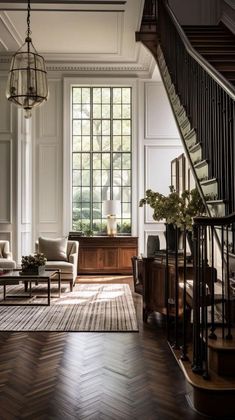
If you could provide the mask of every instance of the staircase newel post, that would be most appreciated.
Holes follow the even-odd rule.
[[[176,246],[175,251],[175,296],[175,336],[174,349],[179,349],[179,286],[178,264],[178,229],[176,225],[175,227],[175,242]]]
[[[226,269],[227,267],[226,274],[226,278],[227,282],[226,286],[227,290],[227,315],[226,313],[227,319],[227,333],[226,338],[227,340],[231,340],[232,339],[231,328],[231,309],[230,290],[230,279],[229,260],[229,249],[228,230],[228,226],[226,226]]]
[[[202,256],[203,260],[203,271],[202,280],[203,284],[202,287],[202,306],[203,304],[202,311],[203,312],[202,329],[205,331],[202,335],[202,345],[204,352],[204,356],[205,366],[203,376],[204,379],[209,379],[208,360],[208,308],[210,296],[210,293],[209,288],[207,282],[207,263],[208,259],[207,250],[207,226],[203,226],[203,243],[204,243]]]
[[[169,262],[169,256],[168,252],[169,248],[169,237],[168,224],[166,224],[166,261],[165,276],[166,280],[165,285],[165,295],[166,303],[167,321],[167,339],[169,342],[170,338],[170,323],[169,304],[169,266],[168,268]]]
[[[215,307],[214,284],[215,280],[214,259],[214,228],[215,227],[211,226],[211,268],[212,266],[211,275],[211,303],[211,331],[209,335],[209,338],[212,339],[217,339],[215,332],[216,327],[215,326]]]
[[[193,355],[192,368],[193,372],[197,373],[201,373],[202,369],[202,365],[200,355],[200,295],[200,227],[195,223],[193,226],[193,234],[194,254],[194,258],[193,262],[194,268],[193,273],[194,271],[193,286]]]
[[[185,361],[186,360],[188,360],[187,353],[187,314],[186,289],[186,272],[187,268],[186,253],[186,228],[184,225],[183,238],[183,250],[184,254],[183,263],[184,264],[183,269],[183,344],[181,348],[181,359]]]

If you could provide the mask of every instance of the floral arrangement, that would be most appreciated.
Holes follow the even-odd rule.
[[[175,190],[173,186],[170,186],[170,193],[167,197],[157,192],[151,190],[147,190],[144,198],[140,200],[139,204],[140,208],[147,204],[153,209],[153,219],[157,221],[163,220],[164,218],[167,224],[172,224],[176,225],[180,229],[192,230],[193,217],[205,214],[205,207],[197,188],[190,191],[186,190],[180,195]]]
[[[43,266],[45,265],[47,260],[44,254],[42,253],[35,253],[34,255],[22,256],[21,264],[22,268],[22,270],[34,270],[36,267]]]

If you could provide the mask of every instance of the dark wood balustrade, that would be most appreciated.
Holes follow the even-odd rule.
[[[148,47],[156,58],[190,165],[200,192],[204,199],[209,215],[218,216],[221,204],[225,217],[207,217],[195,219],[194,229],[193,276],[186,250],[186,232],[183,233],[183,253],[169,254],[168,249],[161,261],[152,258],[143,260],[144,273],[143,277],[144,317],[146,322],[150,310],[159,311],[166,316],[167,332],[168,341],[192,389],[192,403],[196,409],[211,416],[234,416],[235,380],[235,368],[233,368],[235,356],[235,257],[234,253],[235,199],[235,170],[234,165],[235,141],[235,73],[234,59],[235,55],[234,37],[221,24],[213,27],[184,27],[185,33],[177,21],[166,0],[159,0],[156,25],[157,33],[146,35],[144,25],[136,37]],[[159,281],[165,281],[160,300],[158,286]],[[147,0],[148,4],[157,2],[153,0]],[[213,184],[214,188],[207,188]]]
[[[158,0],[158,32],[159,40],[170,75],[173,84],[183,106],[186,111],[189,120],[197,135],[197,139],[200,143],[202,148],[202,160],[208,161],[208,178],[218,180],[218,190],[215,198],[221,200],[225,201],[226,214],[233,212],[235,208],[235,201],[234,184],[235,180],[234,157],[234,141],[235,107],[234,101],[235,97],[235,89],[233,85],[207,61],[195,51],[188,40],[170,8],[167,1]],[[206,42],[203,46],[207,47]]]

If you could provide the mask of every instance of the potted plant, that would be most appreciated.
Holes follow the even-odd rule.
[[[45,270],[45,265],[47,260],[44,254],[42,253],[35,253],[34,255],[22,256],[21,265],[23,274],[30,274],[37,275],[42,274]]]
[[[190,191],[186,190],[180,195],[179,193],[175,191],[174,187],[170,185],[170,192],[168,196],[155,192],[150,189],[147,190],[144,198],[140,200],[139,204],[140,208],[147,204],[153,209],[153,220],[159,221],[164,219],[168,227],[168,232],[170,232],[172,227],[177,228],[181,231],[192,232],[193,217],[201,215],[205,213],[205,207],[201,197],[197,189],[194,189]],[[175,247],[171,242],[171,237],[168,236],[168,245],[170,250]],[[173,243],[175,240],[173,237]]]

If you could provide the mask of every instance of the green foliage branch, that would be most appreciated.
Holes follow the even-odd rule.
[[[139,204],[140,208],[147,204],[153,209],[153,220],[159,221],[165,219],[166,224],[173,224],[182,230],[184,229],[188,230],[192,230],[193,220],[194,216],[199,216],[205,214],[205,207],[201,197],[197,189],[185,190],[181,195],[177,192],[175,190],[173,186],[170,186],[170,192],[168,196],[166,196],[158,192],[155,192],[150,189],[146,190],[145,197],[140,200]]]

